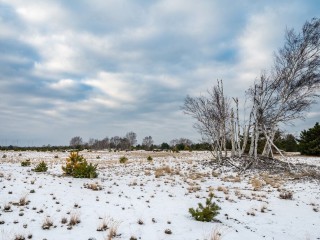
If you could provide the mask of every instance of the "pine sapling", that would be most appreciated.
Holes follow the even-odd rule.
[[[204,207],[202,203],[198,203],[198,208],[196,209],[191,208],[190,207],[189,212],[195,220],[205,222],[209,222],[213,220],[219,213],[219,211],[221,208],[214,202],[212,202],[214,195],[213,193],[210,193],[208,198],[206,198],[206,203]]]

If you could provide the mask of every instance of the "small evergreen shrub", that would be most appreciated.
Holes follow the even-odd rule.
[[[85,159],[84,161],[80,163],[75,166],[72,176],[75,178],[95,178],[98,176],[97,169],[97,164],[95,165],[94,166],[91,162],[89,165]]]
[[[77,165],[85,160],[85,158],[81,155],[78,154],[78,152],[71,152],[66,160],[66,166],[62,166],[62,169],[66,175],[73,175],[74,169]]]
[[[128,158],[124,156],[122,157],[120,157],[119,162],[122,163],[126,163],[128,160]]]
[[[98,164],[93,165],[92,163],[88,164],[87,160],[81,155],[78,154],[78,152],[71,152],[69,156],[66,161],[66,166],[62,166],[62,169],[66,175],[72,176],[76,178],[95,178],[98,176],[97,169]]]
[[[21,162],[21,166],[24,167],[30,166],[31,164],[30,159],[28,159],[26,160]]]
[[[189,212],[195,220],[205,222],[209,222],[213,220],[219,213],[220,208],[221,209],[216,203],[212,202],[213,196],[214,196],[213,193],[210,193],[208,198],[206,200],[206,205],[204,206],[200,203],[198,203],[198,208],[196,209],[191,208],[190,207]]]
[[[148,156],[147,159],[148,161],[152,161],[154,159],[150,156]]]
[[[42,162],[41,162],[35,167],[34,171],[37,172],[46,172],[48,168],[47,165],[43,160]]]

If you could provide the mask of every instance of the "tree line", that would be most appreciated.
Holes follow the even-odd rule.
[[[193,143],[190,139],[184,138],[174,139],[169,142],[170,143],[164,142],[158,145],[154,144],[152,136],[147,136],[143,138],[141,144],[137,144],[137,134],[132,131],[127,133],[122,137],[118,136],[114,136],[110,138],[106,137],[102,139],[98,139],[90,138],[87,143],[83,141],[82,137],[78,136],[71,138],[69,145],[71,148],[78,149],[104,150],[165,150],[173,150],[177,151],[186,150],[209,150],[210,146],[206,143]]]
[[[153,150],[189,151],[211,151],[211,144],[207,142],[194,143],[189,139],[185,138],[173,139],[168,143],[164,142],[158,145],[154,144],[150,135],[141,144],[137,144],[136,135],[134,132],[128,132],[125,137],[113,137],[109,138],[107,137],[100,140],[96,139],[90,138],[88,142],[84,142],[81,137],[77,136],[72,138],[68,146],[56,146],[46,145],[39,147],[22,147],[10,145],[11,146],[0,146],[0,150],[4,151],[8,150],[21,151],[25,151],[29,150],[34,151],[68,151],[76,149],[81,150],[85,149],[96,150]],[[293,135],[282,132],[278,129],[275,134],[274,139],[274,144],[280,149],[286,152],[300,152],[305,155],[311,155],[320,156],[320,126],[317,122],[314,127],[302,131],[299,138],[294,137]],[[260,155],[263,151],[263,147],[266,140],[263,137],[258,140],[260,141],[258,151]],[[226,147],[229,152],[232,148],[232,144],[230,140],[226,140]],[[273,152],[278,151],[273,148]],[[246,152],[250,149],[247,147]]]

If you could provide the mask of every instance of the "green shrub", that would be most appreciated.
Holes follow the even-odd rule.
[[[37,172],[46,172],[48,168],[47,165],[43,160],[42,162],[41,162],[35,167],[34,171]]]
[[[208,198],[206,200],[206,205],[204,206],[200,203],[198,203],[198,208],[195,210],[192,208],[189,209],[189,212],[195,220],[205,222],[209,222],[213,220],[215,216],[216,216],[219,214],[219,210],[221,209],[216,203],[212,202],[213,196],[214,196],[213,193],[210,193]]]
[[[83,156],[78,154],[78,152],[71,152],[69,156],[66,160],[66,167],[62,166],[62,169],[66,175],[71,175],[72,177],[74,170],[75,166],[76,166],[80,163],[84,161],[86,159]]]
[[[128,160],[128,158],[124,156],[122,157],[120,157],[119,162],[122,163],[126,163]]]
[[[97,169],[98,164],[94,165],[92,163],[88,164],[87,160],[81,155],[78,154],[78,152],[71,152],[69,156],[66,161],[66,166],[62,166],[62,169],[66,175],[68,175],[72,176],[76,178],[95,178],[98,176]]]
[[[21,166],[24,167],[30,166],[31,164],[30,159],[26,159],[26,160],[21,162]]]
[[[91,162],[89,165],[85,159],[84,161],[80,163],[74,168],[73,177],[76,178],[95,178],[98,176],[97,169],[97,164],[95,165],[94,166]]]
[[[152,161],[154,159],[150,156],[148,156],[147,159],[148,161]]]

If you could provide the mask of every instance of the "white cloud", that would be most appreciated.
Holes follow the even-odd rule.
[[[49,26],[55,25],[55,23],[63,21],[65,18],[64,12],[62,7],[59,6],[59,5],[52,1],[13,1],[17,7],[16,6],[16,11],[21,18],[26,21],[27,21],[32,24],[48,24],[49,22]],[[11,3],[13,2],[10,0],[10,4]]]
[[[231,96],[240,96],[259,75],[261,70],[271,68],[273,51],[282,45],[285,26],[300,28],[304,21],[320,14],[319,9],[304,1],[258,1],[253,3],[249,1],[235,1],[231,3],[215,1],[169,0],[159,1],[99,0],[95,1],[33,0],[2,0],[0,4],[4,4],[11,11],[0,12],[0,40],[4,40],[6,44],[0,46],[1,54],[1,109],[6,109],[6,116],[0,116],[2,125],[1,132],[10,134],[7,126],[21,125],[21,129],[30,129],[40,135],[43,134],[37,130],[36,118],[45,127],[45,123],[58,119],[55,123],[62,133],[82,130],[93,137],[97,129],[105,128],[110,134],[120,134],[114,125],[142,133],[160,135],[154,138],[166,140],[166,136],[178,135],[186,132],[178,126],[191,126],[189,118],[182,115],[179,108],[187,94],[198,95],[213,85],[217,79],[223,79],[226,93]],[[27,115],[34,115],[32,122],[28,122]],[[59,139],[65,138],[65,134],[56,134]],[[155,122],[158,130],[154,130]],[[78,124],[75,130],[74,122]]]
[[[95,94],[91,96],[91,100],[97,103],[103,104],[103,105],[111,107],[119,107],[124,105],[122,104],[133,104],[138,101],[143,93],[143,86],[139,86],[127,79],[129,75],[123,74],[110,73],[102,71],[97,74],[96,78],[89,79],[83,80],[83,83],[95,89]]]
[[[66,72],[74,73],[79,71],[77,67],[78,52],[68,37],[68,34],[50,35],[36,35],[24,36],[24,41],[33,46],[37,49],[41,57],[41,62],[35,62],[35,65],[34,65],[36,73],[44,75],[48,74]]]
[[[74,80],[70,79],[62,79],[58,81],[59,82],[51,83],[49,84],[50,88],[54,89],[55,90],[62,90],[62,91],[67,89],[71,89],[75,87],[76,83]]]

